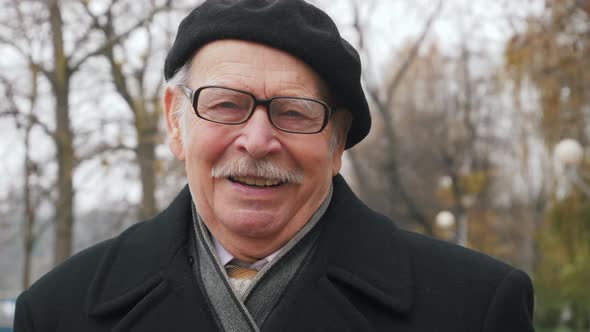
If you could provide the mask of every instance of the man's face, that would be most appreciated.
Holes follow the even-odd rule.
[[[326,197],[333,175],[337,174],[341,166],[342,146],[331,149],[330,145],[333,128],[331,121],[322,132],[315,134],[298,134],[279,131],[269,121],[266,107],[258,106],[247,123],[236,125],[227,125],[210,122],[197,117],[191,107],[186,116],[186,134],[182,143],[177,123],[170,114],[171,105],[166,105],[171,149],[178,158],[185,161],[189,185],[197,209],[211,232],[229,250],[236,239],[249,239],[275,250],[291,238],[309,219]],[[221,86],[250,92],[259,99],[267,99],[276,96],[306,97],[326,101],[327,90],[318,75],[307,65],[300,60],[282,51],[259,44],[234,40],[223,40],[210,43],[199,50],[192,60],[190,88],[194,90],[205,85]],[[247,176],[237,179],[230,177],[212,177],[212,171],[234,163],[239,160],[269,162],[282,170],[303,176],[301,183],[288,182],[277,185],[260,187],[246,183],[271,184],[274,179]],[[260,248],[260,255],[271,254],[264,248]],[[179,98],[185,98],[177,91]]]

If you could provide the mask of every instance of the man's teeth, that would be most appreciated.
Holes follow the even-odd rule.
[[[274,186],[279,184],[282,182],[279,180],[263,179],[259,178],[245,177],[233,177],[234,180],[238,182],[247,184],[248,185],[263,187],[268,186]]]

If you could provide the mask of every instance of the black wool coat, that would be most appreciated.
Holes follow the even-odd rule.
[[[309,257],[307,268],[297,274],[260,330],[265,331],[445,331],[520,332],[533,331],[531,324],[533,297],[531,282],[526,274],[494,259],[464,248],[399,229],[388,219],[366,207],[351,191],[341,176],[335,176],[333,200],[317,227],[321,227],[316,251]],[[134,225],[117,237],[94,246],[77,254],[44,276],[18,297],[15,321],[15,332],[42,331],[96,332],[101,331],[176,331],[181,332],[218,331],[202,287],[192,273],[188,246],[192,220],[189,190],[185,188],[167,209],[153,219]]]

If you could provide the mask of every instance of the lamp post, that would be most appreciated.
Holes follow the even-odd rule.
[[[468,240],[468,231],[469,225],[467,216],[467,212],[475,203],[476,199],[474,195],[468,194],[464,194],[460,199],[460,203],[458,223],[457,238],[457,243],[462,246],[467,246]]]
[[[567,178],[585,194],[590,199],[590,186],[578,175],[578,168],[582,161],[584,152],[580,143],[574,139],[563,139],[555,146],[554,154],[558,162],[563,165]]]
[[[445,210],[438,213],[435,218],[436,225],[447,232],[456,225],[457,229],[455,233],[454,240],[453,242],[462,246],[467,246],[468,236],[468,223],[465,214],[461,214],[459,218],[458,223],[454,214],[450,212]]]
[[[462,246],[467,246],[468,238],[468,226],[467,211],[475,202],[475,196],[467,193],[462,193],[462,191],[456,191],[453,189],[454,185],[453,180],[451,176],[443,176],[439,181],[439,186],[444,189],[452,192],[456,196],[460,196],[454,204],[452,211],[442,211],[437,214],[435,221],[438,227],[447,231],[455,226],[456,230],[453,243],[454,242]]]

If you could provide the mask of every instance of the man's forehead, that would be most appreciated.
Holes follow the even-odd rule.
[[[243,86],[253,88],[262,83],[268,83],[282,90],[294,90],[298,92],[304,91],[317,95],[327,96],[327,87],[319,75],[308,65],[301,60],[283,51],[261,44],[238,40],[220,40],[208,44],[201,48],[192,58],[191,73],[193,79],[201,84],[213,85],[234,82]]]
[[[197,51],[192,58],[193,65],[199,62],[206,62],[208,66],[217,64],[224,65],[246,65],[253,68],[258,68],[280,69],[286,71],[292,71],[317,75],[313,69],[303,61],[292,55],[284,51],[262,44],[239,40],[219,40],[208,43]]]

